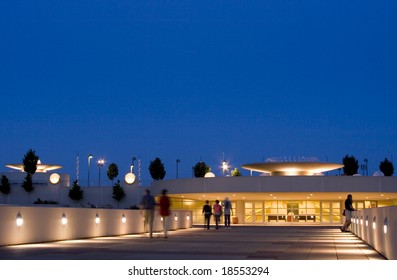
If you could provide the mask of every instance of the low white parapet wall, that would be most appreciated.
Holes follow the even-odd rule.
[[[397,260],[397,206],[391,206],[389,207],[374,208],[355,211],[353,213],[351,226],[352,232],[389,260]]]
[[[44,242],[105,236],[112,236],[128,234],[143,233],[144,229],[143,217],[140,210],[116,209],[65,208],[53,207],[30,207],[8,206],[0,206],[0,245],[11,245]],[[191,211],[185,210],[174,210],[168,218],[168,226],[169,230],[174,230],[192,227],[192,215]],[[161,218],[156,211],[154,222],[154,231],[162,231],[162,223]],[[24,219],[22,225],[17,224],[17,217]],[[66,218],[67,220],[66,224],[64,223]],[[98,222],[96,218],[100,218]]]

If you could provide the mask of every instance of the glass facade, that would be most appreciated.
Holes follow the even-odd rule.
[[[280,222],[291,223],[342,223],[342,214],[344,207],[344,201],[328,201],[306,200],[291,200],[289,201],[275,200],[270,201],[232,201],[233,212],[232,217],[234,223],[237,223],[237,216],[243,219],[238,223],[251,224],[274,223]],[[192,211],[194,224],[200,224],[204,223],[204,217],[202,213],[202,209],[206,202],[201,200],[180,199],[172,198],[172,209],[183,209]],[[353,206],[358,209],[377,207],[378,203],[375,201],[356,201]],[[210,202],[212,207],[213,202]]]

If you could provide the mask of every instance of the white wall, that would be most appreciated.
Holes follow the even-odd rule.
[[[8,245],[43,242],[103,236],[111,236],[138,233],[142,233],[144,229],[142,216],[140,210],[104,209],[72,208],[46,207],[30,207],[8,206],[0,206],[0,245]],[[173,230],[192,227],[192,215],[191,211],[179,210],[174,210],[169,218],[169,229]],[[162,231],[162,224],[160,218],[156,212],[154,226],[154,231]],[[23,219],[23,223],[20,227],[16,223],[16,218],[19,212]],[[63,213],[67,218],[67,225],[62,225],[61,220]],[[95,218],[98,213],[100,220],[100,224],[95,224]],[[126,218],[125,225],[121,220],[123,214]]]
[[[362,193],[367,192],[396,192],[397,177],[373,176],[274,176],[243,176],[239,177],[229,177],[199,178],[170,180],[154,181],[152,184],[152,191],[159,194],[163,188],[168,189],[169,194],[186,193],[214,193],[222,192],[226,193],[245,192],[329,192],[337,193],[356,192]]]
[[[353,221],[351,226],[352,232],[388,259],[393,260],[397,260],[397,206],[389,206],[391,207],[374,208],[355,211],[353,215]],[[387,227],[387,231],[385,233],[385,226]]]

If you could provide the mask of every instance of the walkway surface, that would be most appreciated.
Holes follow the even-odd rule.
[[[169,232],[169,238],[165,239],[157,232],[151,240],[146,234],[139,234],[54,242],[0,247],[0,259],[5,260],[155,260],[232,260],[262,259],[269,260],[384,260],[384,257],[351,233],[342,233],[336,226],[235,226],[231,229],[206,230],[200,227]]]

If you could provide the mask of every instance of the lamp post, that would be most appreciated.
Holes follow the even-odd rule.
[[[100,188],[100,176],[101,172],[100,171],[101,171],[101,167],[104,165],[104,161],[105,160],[102,159],[98,160],[98,164],[97,164],[99,169],[99,176],[98,185]]]
[[[176,179],[178,179],[178,166],[180,162],[180,159],[177,159],[176,162]]]
[[[90,184],[90,162],[93,157],[93,155],[91,154],[89,154],[88,159],[88,182],[87,184],[88,188]]]
[[[364,159],[365,165],[366,176],[368,176],[368,159]]]

